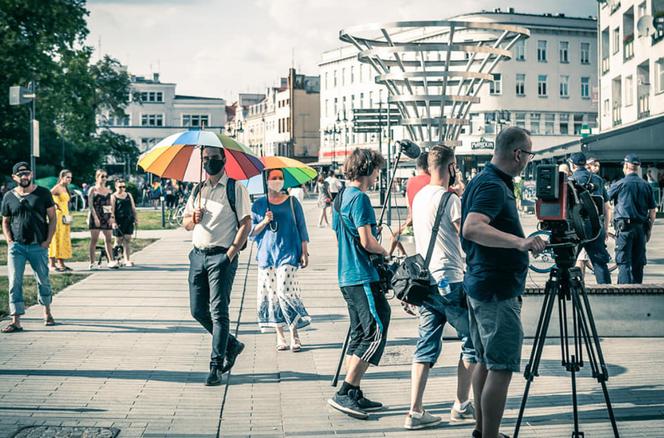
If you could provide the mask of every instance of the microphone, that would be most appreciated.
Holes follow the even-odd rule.
[[[418,158],[421,153],[421,150],[419,146],[413,142],[409,140],[404,139],[396,142],[400,147],[403,154],[412,159]]]

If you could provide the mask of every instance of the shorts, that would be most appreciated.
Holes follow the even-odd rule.
[[[521,298],[517,297],[503,300],[498,300],[495,296],[489,301],[481,301],[468,297],[469,311],[469,322],[471,339],[476,350],[478,362],[484,364],[488,370],[520,372],[521,353],[523,341],[523,330],[520,317],[521,311]]]
[[[387,338],[387,332],[391,315],[391,309],[385,295],[380,290],[378,283],[345,286],[340,289],[347,304],[350,320],[350,337],[347,351],[347,355],[354,355],[373,365],[378,365],[383,354]]]

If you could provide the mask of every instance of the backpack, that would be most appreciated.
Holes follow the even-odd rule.
[[[232,211],[236,220],[237,227],[240,228],[240,222],[237,216],[236,203],[236,195],[235,190],[236,184],[236,180],[229,177],[227,182],[226,189],[227,198]],[[197,184],[194,188],[192,194],[194,200],[197,197],[201,189],[201,185]],[[247,245],[246,240],[240,250],[244,250]]]

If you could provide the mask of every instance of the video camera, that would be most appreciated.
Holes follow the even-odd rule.
[[[591,241],[598,237],[601,231],[601,220],[599,211],[603,211],[603,200],[601,196],[595,196],[591,195],[592,186],[569,179],[564,173],[560,172],[555,164],[550,165],[546,164],[536,167],[536,215],[539,221],[541,229],[552,231],[552,241],[573,243],[577,244]]]

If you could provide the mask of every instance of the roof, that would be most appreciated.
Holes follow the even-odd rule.
[[[224,99],[223,98],[213,97],[191,96],[187,95],[175,95],[175,99],[178,100],[217,100],[224,101]]]

